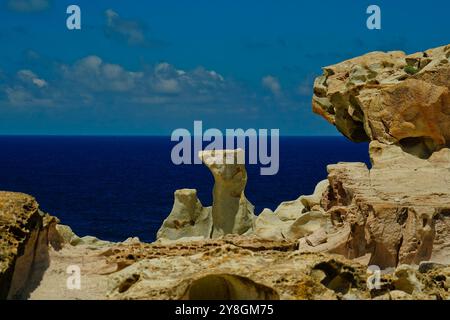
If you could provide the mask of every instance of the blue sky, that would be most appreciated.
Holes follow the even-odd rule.
[[[176,128],[192,128],[193,120],[203,120],[205,128],[279,128],[282,135],[335,135],[337,130],[311,112],[312,81],[321,71],[321,67],[376,50],[399,50],[414,52],[450,43],[450,30],[448,22],[450,3],[444,0],[416,1],[330,1],[272,1],[266,0],[252,1],[194,0],[190,1],[52,0],[1,0],[0,5],[0,134],[129,134],[134,135],[169,134]],[[79,4],[82,14],[82,30],[70,31],[66,28],[66,9],[69,4]],[[366,27],[366,8],[372,4],[380,5],[382,12],[382,30],[369,31]]]

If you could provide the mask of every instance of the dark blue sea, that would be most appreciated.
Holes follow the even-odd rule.
[[[92,235],[106,240],[121,241],[131,236],[137,236],[144,241],[153,241],[162,222],[171,211],[174,190],[182,188],[195,188],[204,206],[211,206],[213,179],[208,169],[202,165],[173,165],[170,156],[174,143],[167,137],[106,137],[2,136],[0,140],[0,190],[24,192],[36,197],[43,210],[60,218],[63,224],[68,224],[79,236]],[[265,208],[275,209],[280,202],[294,199],[303,194],[310,194],[317,182],[327,177],[326,165],[343,161],[360,161],[369,163],[367,144],[355,144],[342,137],[282,137],[280,141],[280,170],[276,176],[260,176],[260,165],[247,166],[248,174],[247,197],[255,206],[258,214]]]

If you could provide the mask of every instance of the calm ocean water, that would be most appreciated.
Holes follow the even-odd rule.
[[[169,213],[173,203],[173,191],[182,188],[195,188],[204,206],[211,205],[213,179],[208,169],[202,165],[172,165],[170,153],[174,143],[167,137],[4,137],[0,138],[0,190],[17,191],[27,193],[36,197],[43,210],[59,217],[64,224],[69,224],[78,235],[92,235],[106,240],[121,241],[131,236],[136,236],[145,241],[153,241],[162,222]],[[342,137],[283,137],[280,141],[280,170],[276,176],[260,176],[258,165],[247,166],[249,180],[246,190],[247,197],[256,207],[256,212],[260,213],[263,208],[275,209],[280,202],[295,199],[302,194],[310,194],[317,182],[327,177],[326,165],[343,161],[360,161],[368,163],[367,144],[355,144]]]

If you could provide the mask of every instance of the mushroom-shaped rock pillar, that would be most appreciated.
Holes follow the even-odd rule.
[[[236,150],[207,150],[199,152],[199,157],[212,173],[215,180],[213,191],[213,204],[212,209],[213,227],[212,238],[216,238],[228,234],[243,234],[252,232],[254,228],[254,206],[245,198],[244,191],[247,181],[247,173],[245,167],[245,155],[242,149]]]

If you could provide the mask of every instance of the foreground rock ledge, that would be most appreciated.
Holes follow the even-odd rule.
[[[351,299],[449,299],[450,275],[450,267],[432,263],[421,264],[420,268],[403,265],[394,270],[382,274],[378,289],[369,290],[366,284],[368,278],[367,267],[338,255],[299,252],[295,242],[264,240],[246,236],[229,236],[219,239],[211,239],[198,241],[188,240],[173,243],[157,244],[146,244],[133,240],[105,246],[91,245],[66,246],[60,251],[51,251],[52,263],[44,276],[42,283],[31,295],[32,299],[191,299],[294,299],[322,300]],[[80,264],[82,275],[82,290],[68,290],[65,286],[66,276],[64,270],[65,266],[76,261]]]

